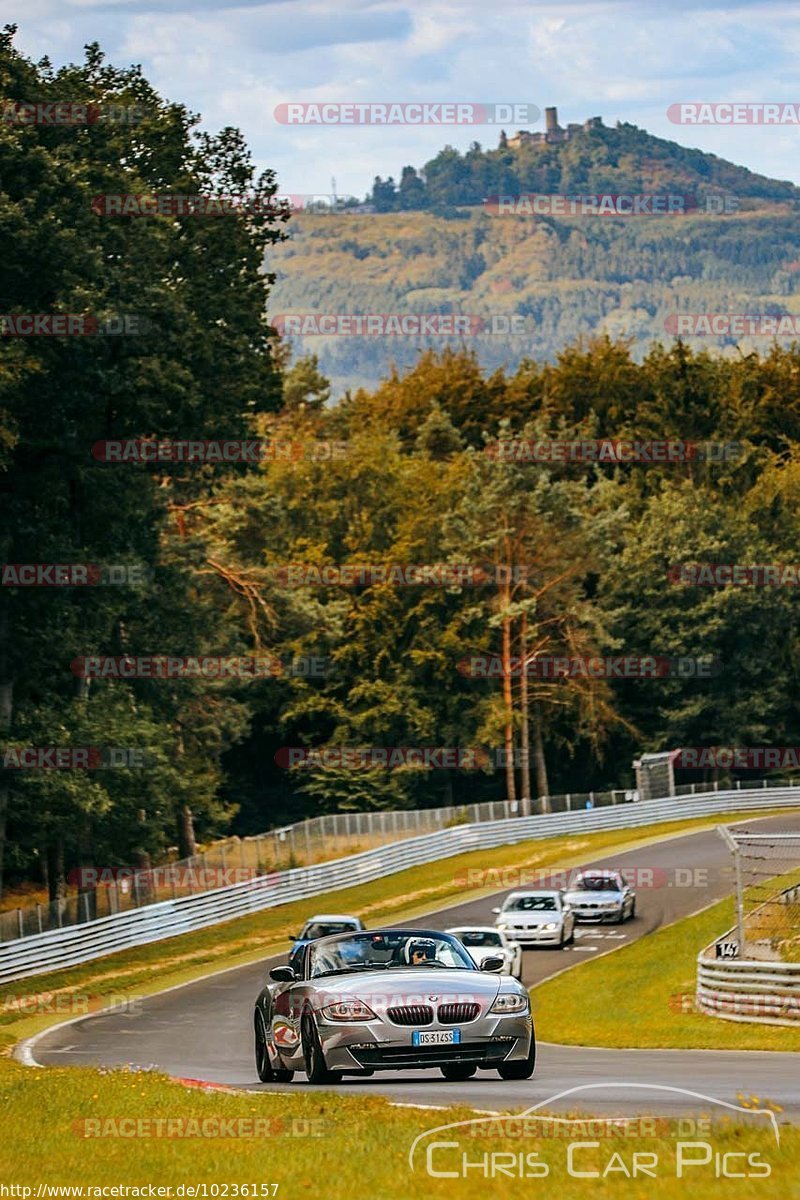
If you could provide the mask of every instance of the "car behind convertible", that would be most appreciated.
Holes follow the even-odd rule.
[[[306,946],[296,967],[273,967],[270,983],[258,995],[254,1017],[257,1074],[263,1082],[290,1081],[296,1069],[303,1069],[311,1083],[339,1082],[344,1074],[366,1075],[378,1070],[439,1069],[447,1080],[465,1080],[481,1069],[496,1069],[504,1079],[526,1079],[532,1075],[535,1063],[535,1038],[528,994],[524,987],[510,976],[497,974],[504,966],[503,958],[489,955],[476,965],[456,937],[444,933],[414,930],[381,930],[325,937]]]

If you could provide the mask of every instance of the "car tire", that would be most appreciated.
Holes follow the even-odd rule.
[[[565,943],[564,928],[562,924],[560,937],[556,947],[560,950],[564,949]]]
[[[342,1078],[342,1073],[329,1070],[325,1062],[323,1050],[316,1025],[310,1016],[303,1019],[302,1030],[302,1040],[305,1071],[308,1082],[313,1084],[334,1083],[340,1082]]]
[[[501,1064],[497,1069],[501,1078],[505,1080],[524,1080],[530,1078],[534,1073],[536,1057],[536,1049],[535,1036],[532,1030],[530,1049],[526,1059],[520,1062],[513,1062]]]
[[[267,1046],[264,1020],[260,1011],[256,1010],[254,1017],[255,1053],[257,1075],[260,1081],[264,1083],[274,1082],[275,1078],[273,1069],[270,1060]]]
[[[636,902],[635,897],[632,903],[629,915],[629,919],[632,920],[635,918],[636,908]]]
[[[446,1080],[454,1082],[459,1081],[464,1081],[474,1076],[477,1071],[477,1065],[453,1063],[445,1065],[440,1068],[442,1074]]]
[[[257,1010],[255,1016],[255,1049],[257,1073],[261,1082],[291,1083],[294,1077],[294,1071],[289,1069],[272,1067],[267,1044],[264,1019],[261,1013]]]
[[[575,938],[575,923],[573,923],[570,935],[567,941],[567,945],[574,946]]]

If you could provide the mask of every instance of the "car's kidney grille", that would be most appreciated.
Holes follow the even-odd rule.
[[[438,1009],[438,1019],[441,1024],[453,1024],[461,1022],[468,1022],[476,1018],[480,1010],[480,1004],[473,1002],[442,1003]]]
[[[425,1005],[408,1005],[404,1006],[395,1006],[387,1008],[387,1015],[394,1024],[405,1026],[413,1026],[430,1024],[433,1020],[433,1010],[431,1006]]]

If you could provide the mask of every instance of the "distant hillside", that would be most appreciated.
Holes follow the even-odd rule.
[[[713,193],[727,192],[744,199],[795,200],[800,193],[792,183],[772,180],[716,156],[650,135],[632,124],[619,123],[613,128],[593,124],[589,129],[571,127],[545,134],[522,132],[507,139],[503,132],[499,148],[484,150],[476,141],[464,155],[448,146],[418,172],[413,166],[404,167],[397,183],[376,177],[371,200],[378,211],[440,210],[465,205],[480,205],[489,195],[534,192],[567,194],[676,192],[691,195],[700,202]]]
[[[289,222],[291,241],[273,249],[267,265],[277,276],[269,314],[457,313],[522,327],[518,335],[470,331],[466,339],[486,367],[514,366],[525,356],[549,360],[578,337],[603,333],[631,338],[638,357],[653,340],[672,341],[664,322],[678,313],[800,313],[800,190],[789,183],[769,180],[721,159],[653,137],[630,125],[581,131],[565,143],[465,154],[447,149],[425,167],[426,206],[433,211],[392,211],[367,215],[299,213]],[[690,195],[701,203],[721,190],[736,198],[740,211],[725,216],[693,215],[644,217],[491,215],[479,202],[487,196],[531,191],[566,195],[628,192]],[[296,354],[316,353],[337,394],[348,387],[374,384],[391,366],[410,366],[423,348],[454,343],[455,337],[325,336],[291,337]],[[768,338],[693,337],[693,345],[712,345],[730,354],[766,345]],[[503,162],[511,174],[497,176]]]

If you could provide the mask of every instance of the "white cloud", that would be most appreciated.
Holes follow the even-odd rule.
[[[624,119],[668,139],[709,150],[766,174],[800,181],[797,150],[800,130],[759,128],[686,128],[669,123],[665,109],[676,100],[796,99],[800,69],[800,13],[792,4],[755,0],[679,0],[666,9],[660,0],[569,0],[531,5],[529,0],[504,0],[495,10],[483,0],[434,0],[424,6],[404,0],[323,0],[30,0],[17,44],[35,59],[46,53],[55,63],[82,58],[82,44],[97,39],[115,63],[141,62],[146,75],[164,95],[202,113],[206,129],[239,124],[259,164],[277,167],[282,188],[293,191],[327,191],[333,174],[341,189],[363,195],[376,174],[398,176],[404,163],[422,164],[448,143],[464,150],[473,139],[494,146],[498,130],[488,127],[297,128],[277,125],[272,116],[275,105],[285,100],[479,100],[557,104],[562,122],[602,114],[607,124]]]

